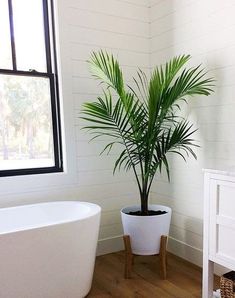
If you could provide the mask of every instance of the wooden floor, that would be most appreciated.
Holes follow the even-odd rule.
[[[119,252],[98,257],[96,261],[95,274],[94,272],[93,285],[91,291],[87,297],[91,298],[96,297],[119,297],[124,298],[133,297],[138,298],[142,297],[153,298],[170,298],[174,297],[179,298],[187,298],[194,297],[201,298],[201,270],[197,267],[173,255],[168,255],[168,275],[166,280],[161,280],[159,274],[158,256],[139,256],[135,258],[135,262],[131,279],[124,279],[123,275],[124,271],[124,252]],[[215,286],[218,286],[218,278],[215,281]]]

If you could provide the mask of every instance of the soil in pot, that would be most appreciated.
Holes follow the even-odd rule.
[[[138,216],[147,216],[160,215],[168,213],[166,211],[156,210],[148,210],[148,213],[147,214],[143,214],[141,210],[137,210],[139,211],[131,211],[127,213],[126,214]]]

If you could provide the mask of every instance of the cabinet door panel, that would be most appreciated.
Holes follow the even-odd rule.
[[[235,183],[232,181],[215,180],[211,180],[210,183],[210,225],[209,248],[210,254],[216,261],[223,260],[230,261],[235,264]]]
[[[229,183],[229,185],[218,185],[219,189],[218,190],[218,200],[219,200],[218,204],[218,209],[219,215],[235,218],[235,183]]]
[[[225,226],[218,225],[218,249],[217,253],[221,256],[225,256],[224,257],[233,259],[235,263],[235,229],[230,228]]]

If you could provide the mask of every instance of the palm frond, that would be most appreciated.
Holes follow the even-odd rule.
[[[117,60],[105,51],[93,52],[89,63],[92,74],[104,86],[102,95],[94,102],[84,103],[82,111],[82,119],[92,123],[84,127],[93,135],[92,140],[106,135],[109,140],[103,151],[109,153],[115,145],[119,144],[123,147],[115,163],[113,172],[122,168],[126,170],[133,169],[140,192],[141,200],[148,200],[149,192],[156,172],[165,169],[170,180],[170,169],[168,158],[169,153],[180,155],[186,162],[186,157],[190,155],[197,158],[193,148],[197,146],[192,136],[196,131],[188,121],[178,114],[180,110],[180,101],[188,101],[190,97],[197,95],[209,96],[213,91],[214,83],[213,78],[207,78],[207,74],[201,65],[186,69],[185,65],[190,59],[190,55],[183,55],[175,57],[165,64],[154,69],[149,80],[144,72],[139,70],[135,79],[134,77],[135,88],[124,85],[123,73]],[[117,100],[113,97],[113,92],[117,95]]]
[[[109,55],[108,53],[101,50],[97,53],[93,52],[91,56],[91,59],[88,61],[90,66],[90,70],[94,77],[101,81],[101,83],[105,84],[110,87],[117,91],[117,92],[120,96],[124,90],[123,74],[116,59],[115,59],[113,55]]]

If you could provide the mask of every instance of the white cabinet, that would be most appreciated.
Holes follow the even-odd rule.
[[[211,298],[213,290],[213,273],[214,262],[235,271],[235,173],[231,173],[222,171],[205,170],[204,185],[204,231],[203,240],[204,238],[203,247],[203,298]]]

